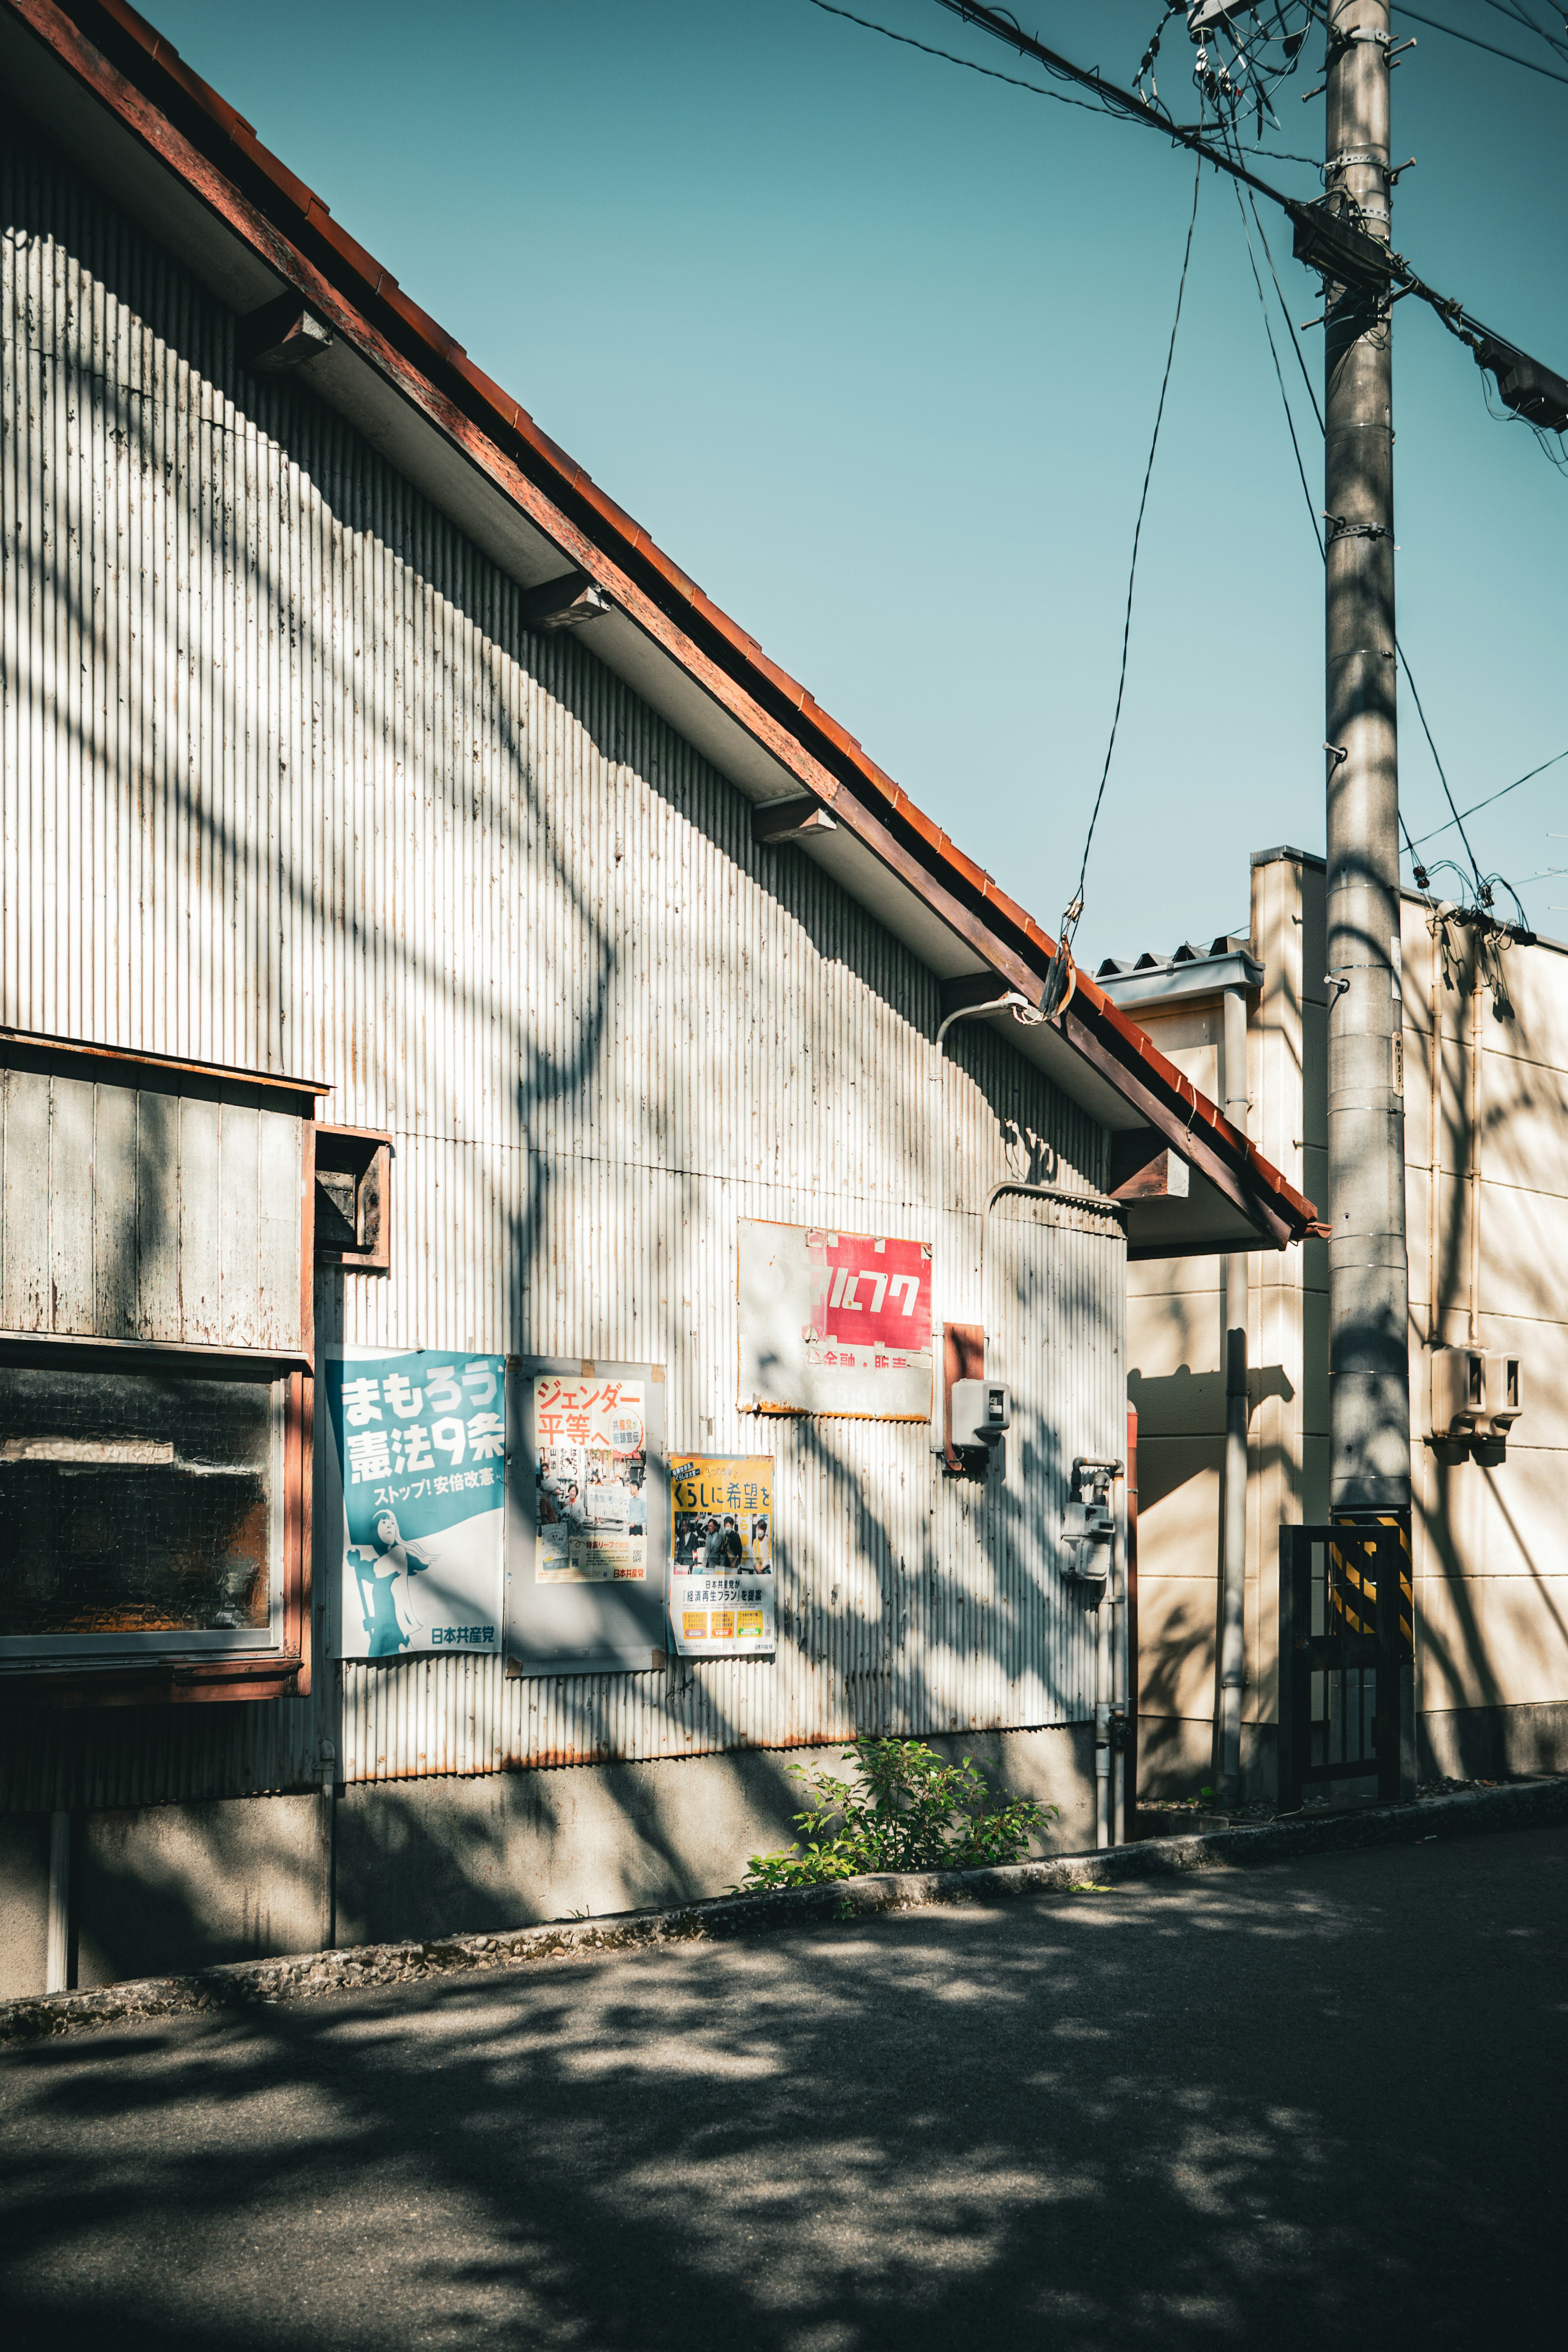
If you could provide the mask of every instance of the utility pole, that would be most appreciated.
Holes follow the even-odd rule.
[[[1325,394],[1327,856],[1331,1508],[1335,1516],[1397,1517],[1407,1529],[1411,1500],[1407,1259],[1405,1235],[1393,505],[1392,347],[1389,288],[1330,286],[1326,320]],[[1388,0],[1337,0],[1331,10],[1327,66],[1326,200],[1384,245],[1390,240]]]

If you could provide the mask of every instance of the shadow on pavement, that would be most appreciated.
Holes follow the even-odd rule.
[[[175,2352],[497,2344],[620,2352],[871,2352],[871,2347],[1227,2346],[1249,2341],[1479,2346],[1559,2309],[1560,2090],[1568,2023],[1559,1965],[1568,1898],[1568,1829],[1552,1829],[979,1911],[916,1914],[750,1943],[630,1955],[22,2050],[0,2064],[5,2294],[16,2348],[96,2338]]]

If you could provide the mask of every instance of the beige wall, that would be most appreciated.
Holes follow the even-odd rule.
[[[1424,902],[1408,899],[1403,923],[1418,1709],[1423,1715],[1425,1770],[1540,1769],[1568,1759],[1568,951],[1547,945],[1510,950],[1503,964],[1511,1014],[1500,1019],[1483,985],[1478,1021],[1468,932],[1451,926],[1447,978]],[[1223,1418],[1221,1260],[1199,1259],[1130,1268],[1129,1391],[1140,1412],[1140,1698],[1142,1787],[1151,1795],[1191,1788],[1211,1776]],[[1327,1507],[1327,1263],[1322,1243],[1249,1258],[1247,1317],[1250,1387],[1245,1766],[1258,1793],[1272,1788],[1270,1727],[1277,1719],[1277,1530],[1282,1522],[1323,1517]],[[1321,866],[1289,855],[1252,867],[1252,945],[1266,975],[1248,1023],[1249,1131],[1266,1155],[1326,1212],[1326,955]],[[1429,1443],[1430,1338],[1464,1341],[1471,1331],[1472,1286],[1477,1343],[1521,1357],[1526,1410],[1501,1459],[1447,1458]],[[1137,1013],[1166,1053],[1211,1093],[1218,1087],[1218,1002]],[[1432,1076],[1439,1067],[1434,1223]]]

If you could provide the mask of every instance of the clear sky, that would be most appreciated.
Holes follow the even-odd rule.
[[[796,0],[150,0],[153,19],[410,291],[982,863],[1052,929],[1073,883],[1114,698],[1131,536],[1171,323],[1194,169],[1162,140],[924,57]],[[1205,173],[1184,317],[1143,537],[1125,710],[1078,948],[1090,961],[1246,926],[1250,848],[1322,845],[1321,582],[1230,185]],[[1489,421],[1474,362],[1416,303],[1395,313],[1400,632],[1461,808],[1568,746],[1568,488],[1523,426]],[[1426,278],[1568,375],[1568,90],[1394,12],[1417,42],[1394,76],[1395,150],[1419,158],[1396,191],[1394,241]],[[1568,877],[1527,879],[1567,859],[1568,761],[1474,820],[1477,855],[1515,882],[1542,931],[1568,939]],[[1163,0],[1035,0],[1040,36],[1127,82]],[[851,0],[857,13],[1002,71],[1031,71],[927,0]],[[1403,800],[1417,835],[1447,814],[1407,695],[1402,695]],[[1305,71],[1284,88],[1268,143],[1308,158],[1322,151],[1323,109]],[[1422,11],[1549,63],[1550,52],[1487,0],[1426,0]],[[1265,220],[1296,322],[1321,307],[1277,215]],[[1191,121],[1190,47],[1173,21],[1161,96]],[[1317,193],[1307,167],[1262,166],[1294,194]],[[1299,397],[1314,491],[1321,445]]]

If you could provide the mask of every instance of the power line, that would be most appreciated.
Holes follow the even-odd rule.
[[[1458,826],[1465,850],[1470,860],[1479,895],[1483,903],[1489,903],[1484,880],[1446,775],[1403,646],[1395,635],[1395,651],[1414,698],[1418,717],[1441,782],[1446,798],[1452,813],[1452,823]],[[1414,844],[1410,850],[1414,860]]]
[[[1568,749],[1532,769],[1509,784],[1466,809],[1461,814],[1467,818],[1491,805],[1552,767],[1568,759]],[[1452,820],[1418,839],[1415,846],[1436,838],[1452,827]]]
[[[825,12],[927,55],[1028,92],[1088,111],[1102,114],[1111,111],[1106,107],[1043,88],[1038,84],[1008,75],[939,48],[832,4],[832,0],[808,0],[810,4]]]
[[[1404,0],[1391,0],[1391,4],[1399,14],[1471,46],[1561,83],[1568,83],[1568,77],[1546,66],[1501,48],[1477,37],[1404,5]]]
[[[1395,284],[1428,305],[1451,334],[1467,346],[1481,367],[1493,373],[1509,406],[1559,431],[1568,428],[1568,383],[1536,363],[1506,338],[1493,333],[1456,298],[1446,298],[1426,283],[1401,255],[1325,206],[1289,196],[1244,165],[1237,155],[1210,143],[1200,129],[1175,123],[1166,110],[1107,81],[1098,69],[1079,67],[1023,29],[1003,11],[973,0],[933,0],[937,5],[1042,66],[1051,74],[1093,91],[1105,109],[1152,128],[1277,205],[1291,218],[1297,232],[1297,256],[1329,282],[1350,280],[1378,289]]]
[[[1319,515],[1310,487],[1297,434],[1294,417],[1287,393],[1272,329],[1269,321],[1266,299],[1258,274],[1241,191],[1238,186],[1236,191],[1237,203],[1247,248],[1249,263],[1260,305],[1260,313],[1270,352],[1297,468],[1306,503],[1309,521],[1320,561],[1324,560],[1325,551],[1322,534],[1319,528]],[[1418,884],[1425,887],[1425,871],[1416,854],[1416,846],[1410,835],[1402,808],[1397,812],[1400,827],[1410,856]],[[1258,227],[1269,262],[1270,275],[1274,275],[1271,255],[1268,255],[1267,242],[1259,221]],[[1313,394],[1310,381],[1307,379],[1309,394]],[[1315,394],[1313,399],[1314,414],[1318,413]],[[1320,414],[1318,420],[1321,431],[1322,420]],[[1299,360],[1300,356],[1298,345],[1297,353]],[[1276,276],[1275,282],[1278,292],[1278,280]],[[1287,324],[1290,324],[1287,311]],[[1439,774],[1443,771],[1439,762]],[[1282,292],[1279,298],[1283,305]]]
[[[1522,0],[1486,0],[1486,4],[1493,8],[1495,12],[1509,16],[1528,30],[1533,32],[1559,55],[1568,58],[1568,42],[1547,30],[1522,6]]]
[[[1318,512],[1308,480],[1267,306],[1247,221],[1246,202],[1238,184],[1235,190],[1250,265],[1260,304],[1260,311],[1280,394],[1295,460],[1319,556],[1324,557],[1323,538],[1319,528]]]
[[[807,0],[822,11],[930,57],[998,81],[1009,87],[1114,120],[1119,110],[1112,106],[1075,98],[1039,84],[988,68],[835,5],[835,0]],[[1322,169],[1318,159],[1239,142],[1240,152],[1272,161],[1301,164],[1319,173]]]
[[[1321,558],[1325,551],[1301,454],[1268,312],[1266,299],[1258,275],[1239,186],[1237,193],[1253,276],[1291,442],[1316,543]],[[1396,635],[1394,640],[1395,651],[1410,688],[1417,714],[1452,814],[1450,824],[1458,826],[1467,853],[1469,856],[1478,894],[1485,888],[1479,867],[1449,786],[1403,645]],[[1280,304],[1321,431],[1323,422],[1299,344],[1293,321],[1289,318],[1261,221],[1256,222]],[[1419,882],[1422,864],[1416,853],[1418,845],[1412,839],[1402,809],[1399,813],[1400,826]],[[1450,829],[1447,824],[1440,831]]]
[[[1054,1012],[1066,983],[1072,940],[1083,910],[1088,863],[1110,769],[1123,704],[1129,656],[1131,624],[1141,538],[1182,312],[1202,184],[1202,158],[1195,168],[1193,200],[1169,343],[1136,520],[1129,573],[1118,688],[1105,758],[1087,833],[1076,891],[1062,919],[1058,949],[1042,1011]]]

